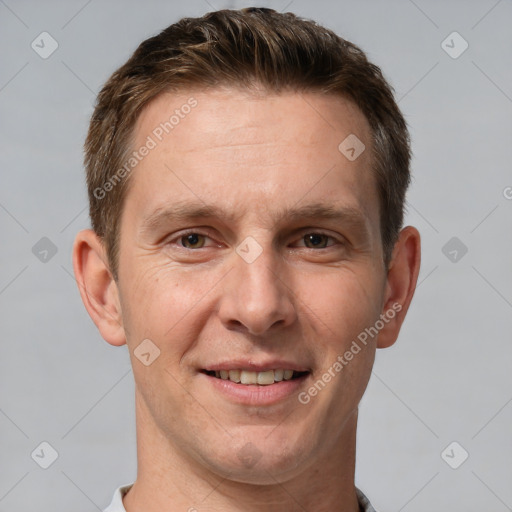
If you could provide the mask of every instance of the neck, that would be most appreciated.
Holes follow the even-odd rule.
[[[356,430],[357,424],[357,409],[347,421],[334,445],[332,445],[310,465],[293,474],[290,478],[271,477],[271,484],[254,484],[237,481],[229,476],[218,474],[189,457],[171,442],[153,422],[142,400],[136,395],[138,478],[123,501],[127,512],[187,511],[196,512],[204,510],[230,512],[255,512],[263,509],[269,512],[283,511],[294,512],[314,511],[319,512],[358,512],[359,508],[354,483]]]

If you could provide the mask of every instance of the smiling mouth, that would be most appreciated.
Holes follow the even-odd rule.
[[[310,373],[307,371],[298,371],[286,369],[279,369],[263,371],[259,372],[247,370],[240,370],[223,370],[215,371],[203,370],[202,373],[223,380],[228,380],[235,383],[246,385],[254,385],[265,386],[275,384],[283,381],[287,381],[301,378]]]

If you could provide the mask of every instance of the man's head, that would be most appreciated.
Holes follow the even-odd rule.
[[[93,229],[78,234],[74,250],[74,266],[84,303],[104,338],[113,345],[128,343],[135,377],[140,470],[149,473],[151,464],[167,475],[180,463],[195,473],[212,474],[240,482],[264,484],[287,481],[309,470],[335,475],[340,459],[350,466],[354,441],[358,405],[370,375],[376,348],[394,344],[413,294],[419,268],[419,235],[413,227],[401,229],[404,196],[409,178],[409,151],[405,124],[380,73],[357,48],[324,29],[288,14],[259,9],[213,13],[196,20],[185,19],[142,44],[127,64],[114,74],[101,93],[85,148]]]
[[[377,66],[370,63],[359,48],[327,29],[289,13],[281,14],[269,9],[252,8],[239,11],[221,11],[210,13],[201,18],[185,18],[142,43],[125,65],[115,72],[100,92],[85,146],[85,158],[92,227],[104,241],[113,275],[117,278],[120,225],[126,193],[129,188],[131,175],[138,161],[133,155],[135,123],[146,106],[163,91],[186,91],[224,86],[270,93],[293,91],[298,93],[313,92],[350,99],[363,113],[371,127],[371,169],[374,174],[379,196],[381,232],[385,261],[387,265],[403,219],[405,193],[410,180],[409,166],[410,154],[406,124],[393,98],[392,92]],[[180,104],[172,120],[166,117],[167,127],[159,135],[165,135],[190,106]]]

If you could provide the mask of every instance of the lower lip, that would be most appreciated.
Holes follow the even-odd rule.
[[[201,376],[205,377],[213,388],[234,402],[245,405],[271,405],[290,397],[298,395],[298,390],[303,387],[306,380],[310,374],[306,374],[294,379],[283,381],[268,385],[246,385],[234,382],[227,379],[226,380],[211,376],[204,373],[200,373]]]

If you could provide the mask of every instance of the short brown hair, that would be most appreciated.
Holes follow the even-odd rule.
[[[130,179],[119,179],[119,171],[130,156],[135,124],[142,110],[151,100],[164,91],[175,91],[228,85],[250,89],[256,86],[272,92],[292,91],[339,95],[349,99],[357,105],[368,120],[372,132],[373,166],[379,192],[381,235],[386,266],[403,223],[405,194],[410,181],[410,144],[406,123],[393,97],[393,91],[377,66],[369,62],[361,49],[314,22],[289,13],[281,13],[265,8],[246,8],[239,10],[221,10],[196,18],[185,18],[167,28],[157,35],[142,42],[128,61],[111,76],[99,93],[85,144],[85,161],[92,227],[105,245],[111,272],[117,280],[119,241],[119,223]],[[103,186],[110,182],[109,188],[107,199]]]

